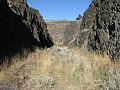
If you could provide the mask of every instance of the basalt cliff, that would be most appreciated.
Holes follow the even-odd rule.
[[[89,7],[84,14],[80,27],[80,31],[77,35],[74,41],[74,45],[76,46],[83,47],[91,51],[94,51],[102,53],[106,53],[111,57],[109,58],[116,59],[120,59],[120,1],[118,0],[93,0]]]
[[[48,32],[46,23],[44,21],[42,17],[39,13],[39,11],[28,6],[27,1],[25,0],[0,0],[0,59],[14,55],[16,53],[20,52],[24,49],[31,49],[36,46],[44,48],[45,47],[50,47],[54,44],[53,43],[52,39]],[[3,60],[0,60],[0,64],[2,61]]]

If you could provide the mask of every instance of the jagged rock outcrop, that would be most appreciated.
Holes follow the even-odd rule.
[[[103,52],[107,53],[110,57],[110,58],[115,59],[120,59],[120,1],[118,0],[93,0],[88,9],[84,14],[80,27],[80,32],[77,36],[75,40],[74,44],[78,46],[82,46],[87,45],[87,49],[90,50],[98,52]]]
[[[34,9],[28,6],[26,0],[0,0],[0,59],[6,57],[7,56],[11,56],[17,52],[19,52],[25,48],[31,48],[31,49],[36,46],[43,47],[49,47],[53,45],[53,42],[51,37],[48,32],[46,23],[44,21],[42,17],[37,10]],[[2,61],[0,60],[0,64]]]
[[[81,20],[82,19],[82,15],[81,17],[80,13],[76,19],[77,20]]]

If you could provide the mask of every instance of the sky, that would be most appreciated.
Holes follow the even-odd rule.
[[[28,0],[28,4],[29,6],[34,8],[38,10],[39,10],[40,14],[42,15],[45,20],[65,20],[63,19],[70,20],[75,20],[76,18],[79,14],[82,15],[83,15],[85,11],[89,6],[92,0]]]

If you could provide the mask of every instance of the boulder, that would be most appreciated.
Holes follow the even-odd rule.
[[[86,50],[87,49],[91,51],[94,51],[102,53],[107,53],[110,57],[112,59],[120,59],[120,1],[118,0],[93,0],[89,7],[84,14],[80,27],[80,31],[77,35],[77,36],[74,41],[74,45],[80,46],[86,46]]]
[[[24,49],[32,49],[37,46],[40,47],[44,48],[45,47],[50,47],[54,44],[53,43],[52,39],[48,32],[46,23],[44,21],[42,17],[39,13],[39,11],[28,6],[27,1],[25,0],[0,0],[0,59],[1,59],[7,56],[7,57],[11,56],[10,57],[16,53],[17,53],[23,50]],[[0,64],[2,61],[3,60],[0,60]]]

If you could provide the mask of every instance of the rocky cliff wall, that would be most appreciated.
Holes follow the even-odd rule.
[[[86,45],[88,47],[85,47],[89,50],[103,53],[103,52],[107,53],[110,57],[110,58],[115,59],[120,59],[120,1],[118,0],[93,0],[89,7],[84,14],[83,19],[80,26],[80,31],[75,40],[74,44],[81,47],[82,46]],[[84,41],[83,39],[84,37]]]
[[[36,46],[41,47],[50,47],[54,44],[53,43],[52,39],[48,32],[46,23],[44,21],[42,17],[37,10],[33,9],[34,8],[29,7],[26,1],[27,0],[0,0],[0,60],[1,58],[0,63],[2,62],[2,58],[8,57],[13,55],[18,52],[20,52],[24,49],[31,49]]]

